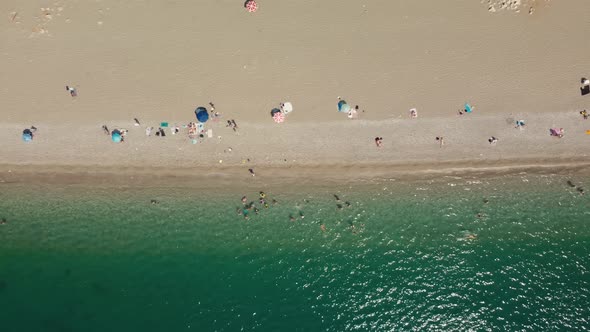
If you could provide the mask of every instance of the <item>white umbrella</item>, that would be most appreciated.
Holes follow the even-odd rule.
[[[291,103],[290,102],[286,102],[282,104],[281,103],[281,107],[282,111],[285,115],[293,111],[293,107]]]

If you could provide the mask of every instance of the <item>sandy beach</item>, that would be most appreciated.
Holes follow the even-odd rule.
[[[337,1],[260,2],[257,13],[247,13],[240,2],[206,0],[193,3],[164,3],[101,1],[89,3],[74,1],[33,1],[26,4],[11,0],[0,3],[4,19],[0,21],[0,83],[0,146],[2,181],[51,181],[51,177],[66,182],[85,177],[123,172],[125,177],[164,171],[167,179],[181,174],[228,182],[237,181],[275,182],[279,179],[354,179],[469,170],[482,170],[584,167],[589,163],[588,149],[590,122],[581,118],[579,111],[590,108],[590,96],[580,96],[580,77],[590,76],[587,55],[590,51],[586,36],[590,28],[590,3],[583,0],[514,2],[507,9],[488,1],[464,0],[441,2],[367,1],[343,4]],[[221,119],[204,124],[213,134],[193,145],[182,125],[195,120],[194,108],[214,103]],[[180,125],[180,133],[163,137],[145,136],[145,127],[157,127],[161,121]],[[294,110],[283,124],[274,123],[268,112],[283,101],[293,102]],[[338,95],[359,108],[359,120],[350,120],[336,109]],[[101,125],[130,130],[125,142],[118,145],[102,132]],[[21,131],[32,125],[38,128],[32,143],[21,142]],[[563,139],[549,136],[549,128],[566,128]],[[475,107],[472,114],[457,115],[466,102]],[[224,124],[234,118],[240,127],[236,132]],[[79,96],[73,98],[63,87],[74,86]],[[527,121],[524,130],[514,128],[516,119]],[[408,117],[410,108],[418,109],[418,119]],[[376,148],[374,138],[383,136],[383,147]],[[491,136],[499,138],[496,144],[487,143]],[[256,170],[256,177],[249,177],[248,168]],[[141,126],[133,126],[133,118],[139,118]],[[443,135],[444,147],[434,139]]]

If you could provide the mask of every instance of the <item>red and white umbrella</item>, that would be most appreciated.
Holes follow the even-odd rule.
[[[276,123],[280,123],[284,122],[285,118],[284,114],[282,112],[278,112],[273,115],[273,119]]]
[[[255,0],[250,0],[245,3],[245,7],[248,11],[249,12],[256,12],[258,6]]]

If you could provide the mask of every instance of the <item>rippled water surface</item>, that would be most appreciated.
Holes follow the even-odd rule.
[[[8,223],[0,226],[0,319],[3,331],[221,331],[252,330],[267,331],[514,330],[535,330],[588,329],[590,313],[590,198],[567,185],[564,177],[522,175],[481,181],[447,178],[436,183],[425,182],[376,184],[369,186],[289,192],[274,190],[266,192],[267,208],[258,203],[258,192],[250,190],[234,194],[201,193],[194,189],[129,189],[113,192],[109,189],[4,187],[0,195],[0,217],[7,217]],[[258,214],[249,210],[249,221],[239,214],[243,193],[260,209]],[[585,179],[576,179],[575,185],[583,185]]]

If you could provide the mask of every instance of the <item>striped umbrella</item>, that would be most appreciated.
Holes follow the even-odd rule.
[[[284,122],[285,118],[284,114],[282,112],[278,112],[273,115],[273,119],[276,123],[280,123]]]
[[[256,12],[258,6],[256,2],[257,1],[252,0],[248,0],[245,4],[245,8],[249,11],[247,12]]]

